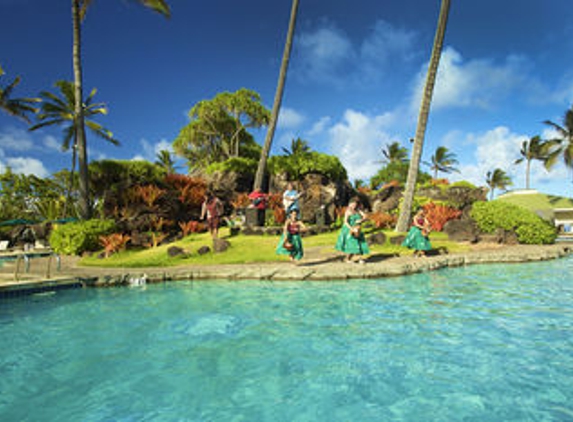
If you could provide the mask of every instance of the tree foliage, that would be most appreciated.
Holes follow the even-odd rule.
[[[224,92],[216,95],[213,99],[200,101],[190,110],[189,114],[191,121],[180,132],[173,144],[175,152],[186,159],[190,168],[198,168],[203,169],[213,162],[221,162],[233,157],[259,158],[261,148],[254,140],[253,136],[247,130],[251,128],[259,128],[267,124],[269,120],[269,111],[261,103],[261,98],[257,92],[243,88],[235,92]]]

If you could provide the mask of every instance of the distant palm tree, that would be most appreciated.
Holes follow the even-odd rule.
[[[38,98],[10,98],[15,87],[20,83],[21,79],[18,75],[15,79],[6,86],[0,86],[0,109],[8,114],[21,119],[28,123],[32,123],[28,114],[38,111],[34,105],[40,101]],[[4,70],[0,67],[0,76],[4,75]]]
[[[81,24],[86,15],[87,9],[94,0],[71,0],[72,8],[73,46],[72,54],[75,92],[75,110],[77,129],[75,130],[77,138],[76,141],[79,163],[80,216],[84,219],[90,218],[91,214],[89,191],[89,181],[87,151],[83,111],[83,83],[81,53]],[[138,2],[144,6],[160,13],[166,16],[170,16],[170,11],[166,2],[162,0],[138,0]]]
[[[270,152],[281,105],[290,57],[296,22],[299,0],[293,0],[292,4],[288,30],[279,75],[270,121],[258,166],[254,183],[253,190],[262,189],[263,181],[266,170],[267,162]]]
[[[73,181],[78,149],[78,130],[80,126],[78,123],[78,116],[75,109],[76,99],[76,90],[73,82],[67,81],[56,81],[55,86],[61,91],[57,94],[45,91],[40,93],[42,100],[38,114],[39,122],[28,129],[32,131],[49,126],[63,126],[63,133],[62,150],[67,151],[72,147],[72,161],[68,191],[68,199],[73,188]],[[115,145],[119,145],[119,141],[116,140],[111,132],[90,118],[96,115],[107,114],[107,107],[102,103],[92,103],[93,99],[96,93],[95,87],[90,93],[83,103],[82,114],[84,120],[84,124],[97,136]]]
[[[170,151],[166,150],[160,150],[156,156],[156,160],[155,164],[164,169],[167,174],[174,174],[176,167],[171,155]]]
[[[486,182],[490,189],[490,199],[493,199],[494,191],[497,188],[505,190],[508,186],[512,185],[511,179],[506,173],[506,172],[498,168],[492,171],[488,171],[486,174]]]
[[[415,190],[420,164],[425,134],[436,76],[443,46],[447,24],[450,6],[450,0],[442,0],[434,42],[423,95],[419,114],[417,127],[413,145],[412,153],[403,200],[395,231],[404,232],[408,229]]]
[[[438,178],[438,172],[449,173],[456,172],[460,171],[455,167],[458,163],[455,153],[449,151],[447,147],[441,146],[436,149],[434,154],[431,158],[431,163],[427,163],[434,172],[433,178],[436,179]]]
[[[310,146],[308,145],[308,141],[303,140],[300,138],[292,139],[290,149],[283,147],[282,150],[287,156],[302,155],[309,153],[311,150]]]
[[[551,168],[557,161],[560,156],[562,157],[566,167],[573,170],[573,105],[571,108],[565,112],[562,124],[555,123],[549,120],[543,122],[557,131],[557,138],[550,140],[548,145],[551,150],[548,155],[546,163],[546,168]]]
[[[398,163],[403,163],[408,161],[408,152],[407,148],[401,146],[399,142],[396,141],[386,145],[382,149],[382,154],[384,158],[383,162],[387,164]]]
[[[538,160],[545,164],[547,163],[549,156],[551,142],[542,140],[540,136],[537,135],[523,142],[520,151],[521,157],[514,162],[514,164],[519,164],[525,161],[526,163],[526,189],[530,189],[530,178],[531,162],[534,160]]]

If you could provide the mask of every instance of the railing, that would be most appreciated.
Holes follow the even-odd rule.
[[[19,281],[20,269],[20,265],[22,261],[24,264],[24,269],[25,273],[29,273],[30,271],[31,260],[35,258],[48,258],[46,267],[45,278],[50,278],[51,272],[52,260],[55,259],[57,264],[56,268],[58,272],[61,268],[61,256],[55,253],[50,253],[49,255],[41,254],[43,255],[38,255],[22,253],[17,256],[15,265],[14,276],[14,281]]]

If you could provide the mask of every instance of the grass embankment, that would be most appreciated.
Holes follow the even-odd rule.
[[[542,211],[552,210],[556,208],[573,208],[573,200],[563,197],[544,194],[540,193],[518,194],[513,194],[509,193],[498,197],[497,200],[506,202],[517,205],[535,212]]]
[[[287,256],[280,256],[274,253],[280,236],[268,235],[261,236],[255,235],[244,235],[230,236],[228,229],[224,228],[220,233],[220,237],[229,241],[231,245],[228,250],[222,253],[208,253],[200,256],[196,251],[203,246],[213,246],[209,233],[193,234],[170,244],[142,250],[130,250],[121,252],[106,258],[100,258],[96,255],[82,258],[80,265],[99,267],[123,267],[127,268],[148,267],[169,267],[185,265],[212,265],[243,264],[273,262],[287,260]],[[334,247],[338,235],[338,231],[304,237],[303,242],[305,250],[314,257],[330,257],[336,254]],[[385,231],[387,242],[383,245],[374,245],[370,247],[372,255],[411,255],[412,251],[400,246],[393,245],[389,242],[389,238],[400,234],[392,231]],[[447,235],[440,233],[431,233],[430,238],[434,250],[443,248],[451,253],[466,250],[466,246],[447,240]],[[180,247],[186,251],[186,256],[169,257],[167,249],[172,246]]]

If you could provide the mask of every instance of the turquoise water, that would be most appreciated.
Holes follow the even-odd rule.
[[[559,260],[532,264],[474,266],[390,279],[343,282],[179,282],[136,288],[88,289],[0,301],[0,421],[399,421],[573,421],[573,258]]]

